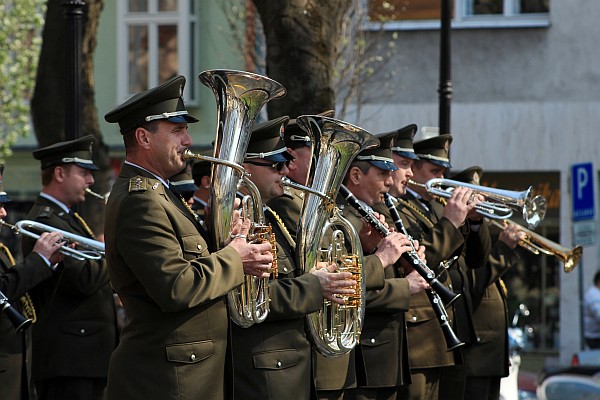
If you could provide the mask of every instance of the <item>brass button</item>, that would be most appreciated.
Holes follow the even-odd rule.
[[[375,338],[371,338],[370,340],[371,344],[374,344],[376,342]]]
[[[282,364],[281,361],[277,361],[277,365],[276,363],[277,368],[281,368]]]
[[[192,360],[190,361],[194,361],[196,358],[195,354],[191,354],[190,359]]]
[[[417,317],[415,316],[413,316],[412,319],[413,321],[417,321]]]
[[[200,244],[198,244],[197,247],[198,250],[202,250],[202,245]]]
[[[288,271],[287,267],[283,267],[283,271],[285,272],[289,272]]]

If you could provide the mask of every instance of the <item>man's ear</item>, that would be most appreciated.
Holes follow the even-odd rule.
[[[357,185],[358,185],[362,176],[362,172],[359,167],[353,166],[350,170],[348,174],[349,174],[349,179],[352,184]]]
[[[150,139],[151,132],[143,128],[139,127],[135,130],[134,136],[135,135],[136,142],[143,148],[149,148],[151,141],[151,137]]]
[[[201,178],[201,186],[208,189],[210,187],[211,181],[211,177],[207,175],[206,175]]]
[[[58,182],[63,182],[66,178],[66,170],[64,166],[60,165],[54,168],[53,173],[54,179]]]

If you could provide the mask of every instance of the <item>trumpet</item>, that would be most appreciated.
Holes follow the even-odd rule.
[[[575,246],[572,250],[552,241],[514,222],[505,221],[502,223],[495,220],[488,220],[491,224],[504,230],[505,225],[510,223],[515,225],[525,232],[526,237],[518,243],[520,246],[536,255],[543,254],[553,256],[563,262],[564,272],[567,273],[573,270],[578,264],[583,252],[583,248],[581,245]]]
[[[37,240],[43,232],[56,232],[61,233],[66,242],[58,251],[64,255],[80,260],[98,260],[104,257],[105,253],[105,247],[104,243],[65,231],[31,220],[23,220],[19,221],[14,225],[8,223],[0,219],[0,224],[8,227],[14,231]],[[68,245],[74,243],[79,249],[68,247]],[[35,231],[40,232],[40,234],[33,232]]]
[[[513,210],[521,212],[524,220],[526,221],[529,228],[533,229],[541,223],[545,216],[547,207],[546,200],[543,196],[533,196],[531,187],[524,191],[519,192],[515,191],[505,190],[470,184],[454,180],[439,178],[429,179],[424,185],[409,179],[409,184],[426,189],[428,193],[436,197],[446,199],[450,198],[453,190],[458,187],[464,187],[470,189],[476,194],[482,194],[487,200],[479,203],[474,207],[478,213],[490,219],[499,219],[503,220],[511,218],[513,214]]]

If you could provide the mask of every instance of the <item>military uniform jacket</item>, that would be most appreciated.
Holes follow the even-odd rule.
[[[121,298],[128,315],[128,321],[122,331],[120,342],[111,359],[106,398],[113,400],[128,399],[223,399],[225,355],[227,342],[228,321],[225,294],[243,282],[242,259],[233,248],[228,247],[209,255],[206,243],[199,233],[196,219],[177,197],[149,173],[125,163],[116,181],[107,204],[105,228],[106,248],[111,283]]]
[[[508,375],[508,322],[507,300],[504,286],[500,278],[518,259],[516,252],[499,240],[493,245],[488,264],[480,268],[470,270],[470,279],[471,295],[473,302],[473,321],[477,339],[473,345],[465,350],[465,355],[468,376],[497,376],[502,377]]]
[[[269,314],[264,322],[245,328],[232,324],[232,352],[234,368],[234,399],[252,399],[284,399],[289,398],[308,399],[314,397],[311,393],[311,345],[305,332],[305,315],[317,311],[323,306],[323,295],[318,277],[300,270],[294,261],[294,244],[290,240],[290,235],[270,210],[265,210],[265,216],[272,227],[277,243],[278,278],[270,280],[269,287],[271,301]]]
[[[408,310],[411,296],[408,282],[402,278],[403,272],[398,264],[385,268],[385,277],[384,288],[377,290],[368,290],[366,294],[366,311],[359,345],[355,352],[355,364],[358,387],[396,387],[410,383],[410,372],[408,366],[405,323],[404,313]],[[362,218],[351,206],[344,206],[344,215],[358,231],[362,226]]]
[[[356,387],[356,377],[354,365],[354,356],[353,351],[349,353],[335,357],[325,357],[313,348],[315,386],[317,390],[333,390]],[[296,238],[299,223],[304,199],[304,192],[290,187],[283,195],[270,201],[269,205],[280,217],[292,237]],[[364,277],[367,290],[381,289],[384,285],[384,270],[378,256],[368,256],[363,258]]]
[[[15,328],[3,311],[0,315],[0,386],[3,398],[24,400],[29,399],[28,393],[31,365],[31,334],[29,328],[21,332],[16,332]],[[8,298],[11,305],[22,313],[20,297],[39,283],[52,276],[52,272],[42,257],[35,253],[29,254],[20,264],[12,266],[12,256],[9,250],[4,245],[0,243],[0,290]]]
[[[489,233],[485,225],[476,233],[470,231],[468,224],[457,228],[443,216],[443,205],[434,200],[430,204],[430,213],[425,210],[418,199],[409,192],[398,202],[402,215],[406,215],[409,223],[407,229],[411,235],[426,247],[426,263],[439,275],[439,263],[455,256],[459,257],[456,263],[449,269],[448,274],[443,273],[438,279],[445,282],[453,291],[461,293],[461,297],[447,310],[457,336],[467,343],[474,341],[474,329],[472,324],[470,295],[467,282],[465,259],[472,265],[482,265],[489,254]],[[446,353],[446,343],[433,310],[425,293],[421,293],[411,298],[411,309],[407,316],[411,368],[424,368],[451,365],[457,361],[462,362],[460,352]],[[430,332],[429,337],[424,341],[422,336]]]
[[[437,268],[440,262],[456,254],[461,254],[464,238],[460,230],[455,228],[450,221],[445,218],[440,219],[438,223],[434,223],[416,199],[408,194],[405,198],[399,199],[396,207],[410,236],[426,247],[425,253],[427,265],[438,274],[438,279],[447,286],[451,286],[448,274],[439,275],[441,270]],[[446,342],[437,317],[425,292],[420,292],[410,297],[410,306],[406,316],[409,356],[410,369],[433,368],[454,365],[455,359],[453,352],[447,352]],[[452,306],[446,309],[450,321],[454,320]]]
[[[66,256],[52,277],[36,286],[30,292],[38,313],[38,320],[33,326],[33,381],[57,377],[107,377],[110,356],[116,345],[117,337],[116,319],[113,293],[108,280],[108,274],[105,260],[90,260],[82,261]],[[26,218],[84,237],[91,238],[90,234],[84,225],[73,216],[65,213],[59,205],[39,195]],[[22,243],[23,254],[30,254],[36,242],[27,236]]]

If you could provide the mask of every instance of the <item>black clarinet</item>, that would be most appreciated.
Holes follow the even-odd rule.
[[[447,351],[451,351],[466,344],[456,336],[448,320],[448,315],[446,311],[446,307],[443,302],[440,295],[434,290],[426,290],[426,293],[438,320],[447,345]],[[411,242],[411,246],[414,248],[413,239],[408,233],[405,227],[398,211],[393,202],[392,196],[387,192],[384,196],[384,200],[394,221],[397,230],[403,232]],[[450,260],[441,262],[440,265],[444,270],[450,267],[450,265],[459,257],[455,257]],[[457,295],[453,301],[460,296]]]
[[[435,292],[439,295],[446,306],[451,305],[460,295],[451,291],[442,283],[438,280],[434,272],[419,258],[418,253],[411,238],[407,233],[405,229],[401,230],[411,242],[411,251],[402,254],[403,258],[410,263],[413,267],[423,278]],[[339,192],[353,208],[355,208],[362,217],[366,219],[368,223],[384,237],[388,236],[390,233],[389,229],[384,225],[375,217],[370,209],[365,209],[360,202],[349,190],[345,185],[341,185]]]
[[[31,326],[32,320],[25,317],[15,308],[10,304],[7,297],[0,290],[0,308],[7,316],[11,322],[14,326],[17,332]]]
[[[432,289],[425,290],[426,293],[442,330],[447,346],[447,351],[451,351],[464,345],[457,336],[450,325],[444,303],[440,295],[433,287],[439,288],[453,303],[460,295],[452,292],[447,287],[437,280],[433,272],[418,256],[417,251],[411,238],[404,229],[403,233],[410,239],[412,250],[407,253],[403,253],[402,257],[413,265],[414,269],[426,280]],[[363,207],[359,201],[345,185],[341,185],[339,192],[354,209],[376,230],[384,237],[388,236],[391,232],[373,214],[371,210]]]

